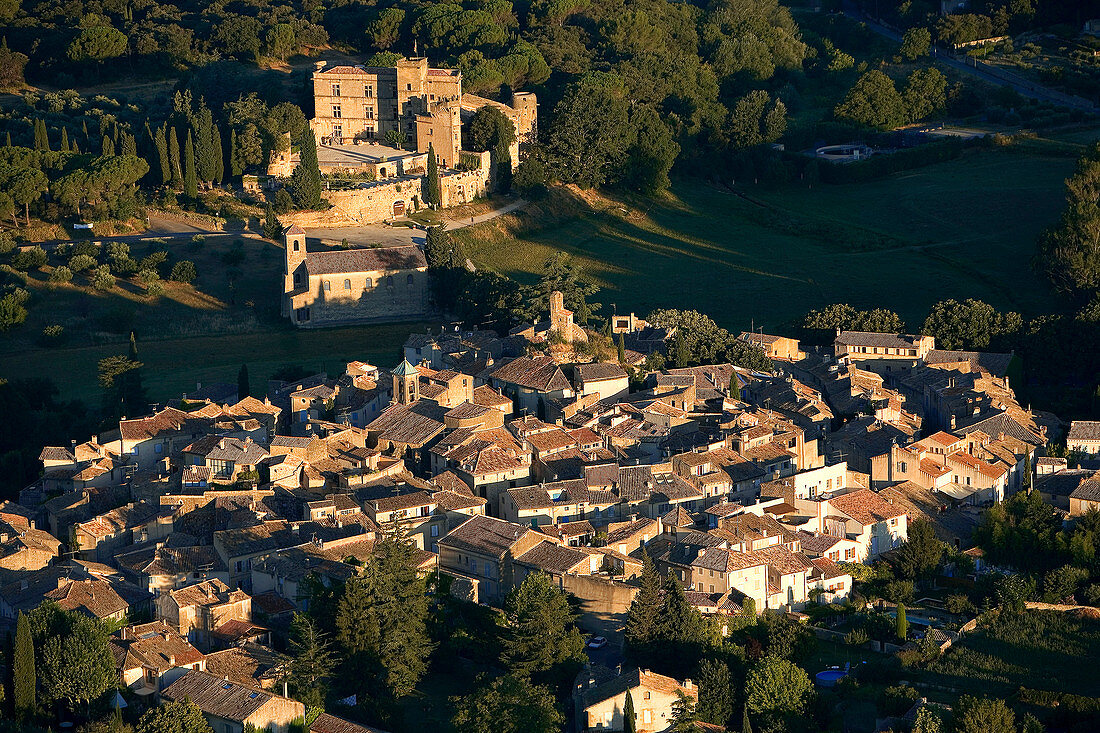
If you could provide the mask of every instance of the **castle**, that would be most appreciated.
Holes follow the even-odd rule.
[[[399,60],[397,67],[331,66],[319,61],[313,75],[315,117],[309,123],[322,145],[342,145],[365,141],[383,140],[388,132],[397,131],[405,137],[407,147],[422,154],[432,145],[442,168],[454,168],[459,165],[462,148],[461,125],[484,106],[496,106],[515,124],[516,140],[511,149],[512,165],[519,164],[519,144],[535,139],[537,115],[537,97],[531,92],[513,92],[511,106],[474,95],[462,93],[462,73],[455,69],[431,69],[426,58],[418,57]]]
[[[284,229],[285,261],[282,315],[299,327],[325,326],[351,322],[411,320],[426,317],[430,312],[427,264],[422,250],[414,245],[307,252],[305,231],[298,225]]]

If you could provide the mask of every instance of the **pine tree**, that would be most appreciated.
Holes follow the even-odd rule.
[[[454,245],[444,223],[428,228],[425,241],[425,257],[430,268],[453,268],[463,266],[464,262],[457,262]]]
[[[699,695],[696,712],[701,721],[724,726],[730,721],[734,712],[734,698],[732,677],[728,665],[722,661],[706,659],[700,665],[698,680]]]
[[[321,202],[321,185],[315,138],[312,132],[308,130],[302,136],[300,144],[300,162],[293,172],[290,180],[289,187],[295,203],[300,209],[315,209],[319,207]]]
[[[689,350],[682,332],[678,329],[675,337],[673,349],[673,363],[676,368],[683,368],[689,366],[691,358]]]
[[[739,381],[735,370],[731,375],[730,379],[729,390],[730,399],[740,401],[741,399],[741,390]]]
[[[135,136],[128,133],[122,133],[120,136],[120,146],[121,154],[125,155],[136,156],[138,155],[137,144],[137,140]]]
[[[640,587],[629,609],[624,633],[627,647],[639,653],[655,640],[656,632],[657,618],[662,602],[662,583],[660,575],[648,553],[642,552],[643,566]]]
[[[164,126],[158,127],[154,135],[154,144],[156,151],[161,180],[161,185],[167,185],[172,181],[172,176],[168,151],[168,145]]]
[[[178,136],[174,127],[169,127],[167,135],[168,138],[171,181],[173,188],[179,188],[182,184],[182,178],[181,153],[179,143]]]
[[[264,222],[262,228],[262,234],[264,238],[274,241],[278,241],[282,231],[282,225],[276,215],[271,200],[266,203]]]
[[[194,145],[191,131],[188,131],[185,143],[184,152],[183,190],[185,195],[191,199],[196,199],[198,195],[198,186]]]
[[[904,642],[907,638],[908,634],[908,624],[905,605],[901,603],[898,603],[896,611],[896,632],[898,639]]]
[[[237,376],[238,400],[241,400],[250,395],[249,373],[248,372],[247,364],[242,364]]]
[[[526,576],[520,586],[509,592],[504,605],[506,622],[509,632],[503,637],[501,661],[514,676],[529,679],[538,675],[544,682],[559,683],[566,679],[572,679],[585,659],[584,641],[575,625],[576,615],[569,603],[568,596],[553,584],[546,573],[531,573]]]
[[[13,655],[13,702],[15,715],[18,719],[27,720],[33,717],[36,711],[36,667],[32,636],[29,621],[23,613],[19,612],[17,621],[15,645]]]
[[[11,146],[12,148],[12,140],[10,131],[9,130],[6,134],[6,139],[5,146],[10,148]]]
[[[67,131],[68,128],[62,127],[61,133],[60,146],[60,150],[63,152],[69,152],[69,148],[70,149]]]
[[[441,204],[441,184],[437,158],[432,143],[429,143],[429,149],[427,155],[427,164],[426,185],[423,194],[424,201],[429,207],[438,208]]]
[[[627,690],[623,711],[623,733],[636,733],[636,719],[631,692]]]

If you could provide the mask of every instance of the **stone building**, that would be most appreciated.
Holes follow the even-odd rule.
[[[461,124],[484,106],[497,106],[515,125],[517,139],[512,151],[512,165],[519,163],[519,144],[534,138],[537,116],[537,98],[532,92],[513,92],[511,106],[502,103],[463,93],[461,72],[455,69],[431,69],[425,57],[401,59],[395,67],[369,67],[354,65],[327,65],[320,61],[313,75],[315,116],[311,121],[311,128],[322,144],[337,145],[384,139],[387,133],[395,131],[404,136],[406,147],[424,154],[432,144],[443,168],[458,167],[462,148]]]
[[[399,321],[425,317],[429,311],[429,278],[424,253],[416,246],[361,248],[307,253],[305,232],[301,227],[291,226],[284,231],[285,263],[282,314],[302,328],[365,321]]]

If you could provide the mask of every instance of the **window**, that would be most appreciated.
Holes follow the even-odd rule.
[[[335,103],[332,107],[332,118],[341,118],[342,114],[341,105]]]
[[[651,694],[649,691],[645,691],[647,692],[644,692],[643,699],[647,700],[651,699]]]
[[[300,246],[299,241],[295,240],[293,243],[293,251],[296,252],[300,251]]]
[[[322,284],[323,284],[323,289],[326,291],[331,291],[331,281],[327,280],[324,280]]]
[[[430,536],[432,537],[439,537],[439,525],[431,525]]]
[[[373,285],[372,278],[367,277],[365,283],[365,288],[371,288]]]
[[[301,285],[301,278],[300,273],[295,272],[293,278],[294,284],[296,287]]]
[[[412,85],[411,83],[407,83],[406,86],[407,91],[411,91],[412,89]]]
[[[365,89],[364,93],[367,98],[372,98],[374,95],[374,89],[372,84],[365,85]]]
[[[349,279],[345,279],[344,282],[344,289],[347,290],[351,290],[351,280]]]
[[[159,454],[163,452],[163,445],[161,444],[155,444],[154,449],[155,453]],[[968,485],[969,483],[969,478],[968,480]]]
[[[331,86],[332,92],[332,96],[337,97],[341,96],[340,87],[340,83],[333,83]]]
[[[414,277],[412,274],[408,274],[410,275],[407,275],[406,282],[408,286],[412,286],[414,283]]]
[[[374,112],[373,108],[367,108],[366,111],[366,118],[372,120],[374,119]]]
[[[387,283],[386,281],[387,287],[388,287],[392,288],[394,284],[393,281],[393,277],[391,276],[387,276]]]
[[[332,137],[338,141],[342,140],[342,125],[333,125]]]

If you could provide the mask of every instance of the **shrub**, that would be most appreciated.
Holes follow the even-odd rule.
[[[15,246],[15,241],[13,236],[8,232],[0,232],[0,254],[6,254],[12,251]]]
[[[870,639],[868,632],[862,628],[855,628],[847,634],[844,638],[845,643],[852,646],[861,646],[867,643]]]
[[[146,288],[146,294],[153,298],[159,297],[164,294],[164,285],[159,281],[155,281],[148,284]]]
[[[78,253],[73,255],[69,261],[68,267],[74,273],[81,273],[96,267],[97,263],[96,258],[84,253]]]
[[[83,255],[90,257],[94,260],[98,256],[99,252],[98,247],[92,243],[87,241],[82,241],[73,244],[70,255],[74,256]]]
[[[13,267],[17,270],[26,272],[32,269],[36,269],[40,268],[46,264],[48,259],[45,250],[39,246],[35,246],[30,248],[19,251],[13,257],[11,263]]]
[[[64,327],[58,324],[54,324],[45,327],[42,332],[42,342],[47,345],[55,345],[59,343],[64,339],[65,335]]]
[[[140,260],[139,271],[151,270],[159,273],[159,267],[168,259],[168,253],[163,250],[158,250],[152,252]]]
[[[16,293],[10,293],[0,299],[0,331],[6,331],[15,326],[24,322],[27,315],[27,309],[22,305],[23,300]]]
[[[206,239],[205,235],[197,234],[191,237],[191,244],[196,247],[200,248],[205,244]]]
[[[193,262],[188,260],[179,260],[173,267],[169,279],[176,282],[186,283],[190,283],[196,279],[197,275],[197,271]]]
[[[100,265],[93,270],[90,275],[92,285],[95,289],[105,291],[113,289],[116,284],[115,278],[111,273],[109,265]]]
[[[958,614],[974,613],[976,609],[974,605],[966,595],[962,594],[952,594],[947,597],[945,603],[946,609],[949,613]]]
[[[144,269],[139,272],[137,276],[140,281],[147,286],[160,280],[160,276],[155,270],[149,269]]]
[[[73,274],[69,267],[62,265],[55,268],[49,275],[49,281],[56,283],[67,283],[72,280]]]

